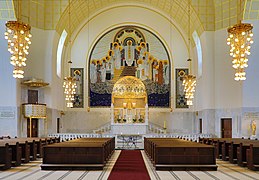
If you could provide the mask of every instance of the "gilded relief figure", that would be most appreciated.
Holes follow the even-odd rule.
[[[257,121],[253,120],[251,126],[252,131],[252,135],[256,135],[256,122]]]

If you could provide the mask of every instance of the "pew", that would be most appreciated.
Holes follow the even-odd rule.
[[[149,138],[145,138],[144,141],[145,152],[147,152],[148,156],[156,169],[157,170],[217,170],[216,160],[214,147],[210,145],[206,145],[189,141],[178,139],[171,138],[169,139],[165,138],[155,139]]]
[[[6,145],[2,145],[1,143],[0,148],[0,170],[5,170],[11,168],[12,151],[9,147],[8,143],[4,144]]]
[[[246,150],[247,166],[249,169],[258,171],[259,169],[259,145],[256,145],[250,144],[250,148]]]
[[[241,143],[240,143],[238,148],[237,146],[237,164],[242,167],[246,166],[247,164],[247,158],[246,153],[248,148],[249,150],[250,146],[250,143]]]
[[[55,144],[50,144],[43,147],[43,162],[41,166],[41,170],[69,170],[74,169],[78,170],[93,169],[102,170],[106,163],[109,158],[113,152],[115,147],[115,138],[83,138],[77,139],[71,141],[63,142]]]
[[[12,166],[17,166],[21,165],[21,162],[22,150],[19,144],[19,142],[8,142],[9,147],[10,147],[12,152],[12,156],[11,160]],[[0,141],[0,147],[2,144],[2,146],[6,144],[5,140],[4,142]]]
[[[214,144],[216,149],[217,154],[217,158],[222,157],[222,160],[228,160],[232,163],[236,163],[240,166],[248,166],[249,169],[254,170],[258,170],[259,168],[258,169],[259,162],[258,164],[257,158],[259,155],[257,152],[259,148],[259,144],[258,140],[253,140],[241,138],[214,138],[214,143],[217,139],[217,144]],[[207,143],[209,138],[205,139],[200,139],[203,143]]]

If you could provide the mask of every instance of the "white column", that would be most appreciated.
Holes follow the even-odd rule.
[[[145,107],[145,123],[148,124],[148,104],[146,104]]]
[[[111,124],[115,123],[114,122],[114,106],[112,102],[111,107]]]

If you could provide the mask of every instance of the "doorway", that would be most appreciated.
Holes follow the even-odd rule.
[[[27,137],[30,137],[30,128],[31,130],[31,137],[38,137],[38,119],[36,118],[32,118],[31,121],[32,119],[31,124],[31,128],[30,125],[30,120],[31,119],[27,118]]]
[[[221,137],[224,138],[232,138],[232,118],[221,118]]]
[[[60,118],[57,118],[57,133],[60,133]]]
[[[38,90],[28,90],[28,103],[30,104],[34,104],[38,103]]]
[[[199,119],[199,133],[202,134],[202,119]]]

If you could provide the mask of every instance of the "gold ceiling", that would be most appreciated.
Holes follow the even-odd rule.
[[[192,0],[191,17],[191,29],[197,31],[199,35],[205,30],[208,31],[213,31],[227,27],[237,23],[238,15],[243,16],[243,19],[259,19],[259,0],[241,0],[242,4],[242,12],[239,11],[239,4],[240,0]],[[160,10],[176,21],[181,27],[181,28],[187,32],[188,16],[187,10],[188,4],[188,0],[71,0],[71,25],[72,32],[76,28],[90,15],[105,7],[114,5],[115,6],[122,2],[124,6],[133,4],[137,6],[146,7],[151,7]],[[21,0],[22,8],[22,15],[21,19],[26,23],[28,23],[32,26],[47,30],[56,29],[58,33],[62,34],[63,29],[68,27],[68,14],[66,9],[68,4],[68,0]],[[17,4],[17,0],[0,0],[0,19],[11,20],[9,19],[14,19],[15,15],[14,10]]]

